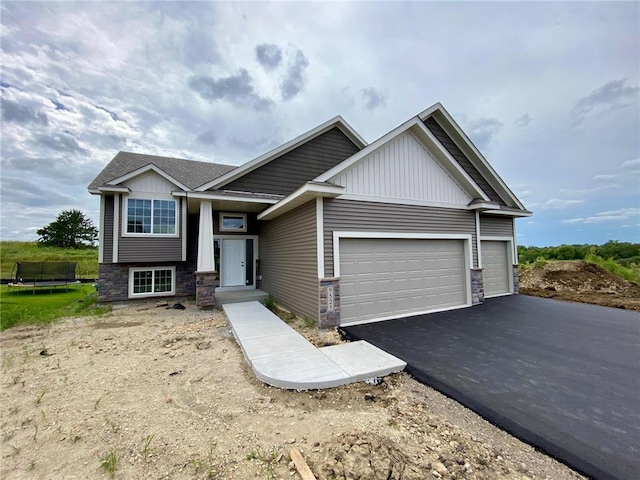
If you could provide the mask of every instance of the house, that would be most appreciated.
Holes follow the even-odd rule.
[[[119,152],[87,188],[100,199],[99,300],[110,301],[149,297],[195,296],[197,306],[213,306],[216,294],[231,290],[261,290],[271,295],[277,303],[326,327],[478,305],[488,297],[519,292],[514,219],[531,215],[442,106],[438,103],[369,144],[339,116],[239,167],[156,156]]]

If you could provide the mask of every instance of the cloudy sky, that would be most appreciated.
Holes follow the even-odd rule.
[[[35,230],[49,223],[63,209],[80,208],[98,224],[98,199],[85,191],[89,182],[119,150],[239,165],[339,114],[370,142],[439,100],[535,216],[517,221],[518,241],[526,246],[640,240],[640,3],[505,3],[360,2],[354,3],[215,3],[209,2],[45,3],[1,2],[1,212],[0,239],[36,239]]]

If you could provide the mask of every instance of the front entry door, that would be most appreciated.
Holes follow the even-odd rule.
[[[245,286],[246,276],[245,261],[246,257],[245,252],[245,239],[222,239],[221,266],[221,287]]]

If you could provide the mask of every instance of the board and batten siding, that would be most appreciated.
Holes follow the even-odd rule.
[[[477,257],[475,221],[475,213],[471,211],[427,206],[401,205],[376,202],[333,199],[325,199],[323,207],[324,215],[324,235],[325,277],[330,277],[334,275],[333,262],[333,231],[397,232],[410,233],[451,234],[467,234],[472,236],[473,265],[477,265]]]
[[[407,132],[357,163],[346,171],[331,179],[334,182],[345,187],[348,193],[391,198],[417,200],[459,205],[467,205],[472,199],[453,179],[420,141]]]
[[[433,134],[446,150],[459,164],[492,201],[496,202],[501,205],[505,205],[505,203],[482,175],[471,162],[444,130],[433,117],[429,117],[423,122],[429,131]]]
[[[103,263],[112,263],[113,259],[113,242],[114,220],[114,195],[104,195],[104,215],[103,220],[104,224],[101,226],[102,230],[103,252]]]
[[[222,187],[227,190],[288,195],[305,183],[313,179],[359,151],[358,147],[343,133],[335,126],[334,128],[305,143]]]
[[[318,299],[319,284],[317,270],[316,229],[316,201],[311,201],[273,220],[260,222],[259,253],[260,262],[259,273],[262,277],[259,288],[273,296],[276,302],[296,313],[318,321],[319,304]]]
[[[506,216],[500,216],[480,215],[480,236],[490,236],[513,237],[513,218]]]
[[[124,236],[120,235],[119,239],[118,260],[119,263],[141,262],[178,262],[182,261],[182,237],[183,233],[182,210],[182,197],[177,199],[178,230],[179,235],[175,237],[149,236]],[[123,219],[125,214],[124,207],[125,198],[121,197],[120,206],[120,218]]]

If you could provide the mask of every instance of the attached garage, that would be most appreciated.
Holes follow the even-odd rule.
[[[469,305],[468,246],[469,241],[464,239],[377,238],[339,238],[340,311],[342,324],[385,319]]]
[[[512,293],[512,283],[511,262],[509,252],[510,242],[506,241],[486,240],[481,240],[481,254],[483,271],[482,273],[485,298]]]

